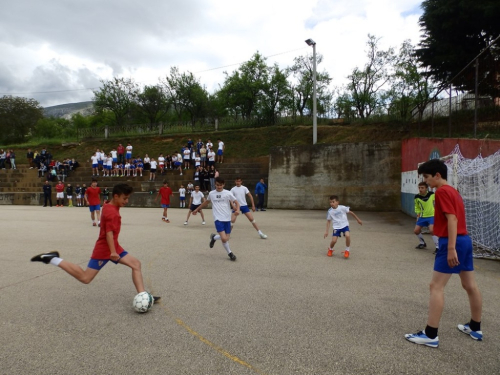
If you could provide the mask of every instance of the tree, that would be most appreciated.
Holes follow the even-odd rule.
[[[118,78],[114,78],[109,81],[100,80],[103,85],[98,91],[94,91],[94,105],[97,111],[100,112],[108,111],[113,112],[115,124],[119,126],[124,125],[134,106],[139,92],[137,85],[132,79]]]
[[[279,114],[289,109],[293,108],[293,93],[290,84],[287,79],[289,74],[289,70],[281,70],[277,64],[268,68],[268,81],[264,83],[263,92],[263,96],[260,104],[261,114],[273,124],[275,124],[276,118]]]
[[[293,88],[295,99],[295,109],[300,115],[302,117],[306,108],[312,115],[313,77],[313,55],[307,56],[300,56],[294,59],[294,63],[290,69],[290,71],[297,81]],[[317,103],[325,101],[323,97],[332,79],[326,71],[320,72],[316,71],[316,91]],[[317,66],[322,62],[323,58],[322,54],[317,54],[316,59]]]
[[[426,0],[422,2],[423,13],[419,21],[423,34],[422,39],[416,52],[419,60],[424,66],[429,68],[429,74],[437,81],[445,83],[451,80],[489,44],[500,35],[500,23],[498,19],[500,14],[500,2],[496,0],[464,0],[460,1],[452,0]],[[486,51],[484,58],[488,63],[479,66],[481,76],[486,77],[492,82],[488,85],[484,85],[486,90],[491,89],[498,91],[499,79],[497,75],[500,71],[500,49],[497,41],[497,47]],[[464,81],[455,82],[453,86],[463,89],[474,90],[474,74],[470,74]]]
[[[168,109],[168,105],[167,100],[165,94],[160,86],[145,86],[142,92],[137,95],[137,108],[148,120],[150,125],[152,125],[163,118],[166,114]]]
[[[3,143],[22,142],[31,134],[38,120],[43,118],[43,109],[38,102],[34,99],[20,97],[4,96],[0,100],[0,139]]]
[[[368,35],[368,40],[367,44],[368,48],[367,53],[368,61],[362,69],[356,67],[348,77],[349,82],[347,85],[347,89],[357,111],[359,118],[364,119],[369,118],[375,111],[379,111],[383,108],[385,99],[384,89],[392,77],[389,70],[394,60],[394,49],[390,48],[385,51],[379,50],[378,44],[379,39],[372,35]]]

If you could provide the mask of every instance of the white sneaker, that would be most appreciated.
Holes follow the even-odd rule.
[[[263,233],[261,233],[259,234],[262,239],[267,239],[268,236]]]
[[[206,224],[204,220],[202,223],[202,225],[205,225]]]
[[[184,225],[188,225],[188,222],[186,221],[185,220]]]

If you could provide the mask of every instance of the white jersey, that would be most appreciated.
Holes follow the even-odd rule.
[[[150,162],[151,169],[156,169],[157,167],[157,162],[155,161],[151,161],[151,164]]]
[[[133,149],[133,146],[129,145],[127,146],[126,147],[126,152],[131,154]]]
[[[204,194],[200,191],[193,191],[191,195],[192,197],[192,204],[195,205],[200,205],[202,202],[203,197],[204,199]]]
[[[212,212],[214,219],[214,221],[229,222],[231,221],[231,214],[232,214],[230,202],[237,200],[230,191],[223,189],[220,193],[216,190],[211,191],[206,199],[212,202]]]
[[[218,150],[221,150],[221,152],[224,148],[224,142],[220,141],[218,144]]]
[[[180,188],[179,191],[179,196],[181,197],[185,197],[186,193],[186,189],[184,188]]]
[[[184,161],[185,160],[190,160],[191,151],[189,149],[185,149],[183,152]]]
[[[111,155],[113,159],[117,159],[117,152],[116,150],[112,150],[111,153]]]
[[[349,207],[341,205],[339,205],[335,210],[332,206],[328,211],[327,216],[327,220],[331,220],[332,222],[332,228],[335,229],[341,229],[349,225],[348,219],[347,218],[347,214],[349,211]]]
[[[92,165],[93,164],[98,164],[98,161],[99,159],[97,155],[95,155],[91,156]]]
[[[213,153],[212,149],[208,154],[209,161],[215,161],[215,155],[216,155],[214,151]]]
[[[241,187],[236,186],[231,189],[231,193],[235,196],[240,206],[247,206],[246,195],[250,193],[249,192],[248,188],[242,185]]]
[[[159,156],[157,160],[158,160],[158,164],[161,166],[162,165],[164,165],[165,159],[163,156]]]
[[[108,157],[106,160],[106,165],[110,167],[112,166],[113,160],[111,157]]]

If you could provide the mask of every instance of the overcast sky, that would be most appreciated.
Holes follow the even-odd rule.
[[[384,49],[390,46],[399,47],[406,38],[418,44],[420,33],[418,24],[421,0],[261,0],[245,1],[223,0],[150,0],[143,2],[124,0],[87,0],[83,1],[63,0],[8,0],[2,4],[0,15],[0,96],[11,95],[35,98],[44,106],[91,100],[93,96],[92,91],[100,86],[100,81],[118,77],[131,78],[141,84],[157,84],[159,78],[167,75],[172,66],[192,72],[211,93],[224,81],[224,71],[231,72],[238,68],[238,64],[249,60],[257,50],[267,58],[268,66],[277,63],[283,68],[292,65],[295,57],[312,53],[312,49],[303,42],[310,37],[317,43],[317,52],[325,57],[317,69],[327,71],[333,79],[332,87],[345,84],[345,78],[355,66],[364,66],[367,37],[369,33],[381,38],[380,45]]]

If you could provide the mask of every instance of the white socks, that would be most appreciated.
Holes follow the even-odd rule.
[[[216,235],[212,238],[214,238],[214,240],[220,240],[221,239],[220,235],[216,234],[218,235]]]
[[[421,244],[424,244],[425,242],[424,238],[423,238],[422,234],[417,234],[416,236],[418,237]]]
[[[436,248],[440,247],[439,246],[439,238],[437,236],[433,235],[432,238],[434,242]]]
[[[57,266],[61,263],[63,259],[58,257],[55,257],[50,260],[50,264]]]
[[[229,255],[231,253],[230,246],[229,248],[229,244],[227,241],[226,243],[222,243],[223,245],[223,246]]]

